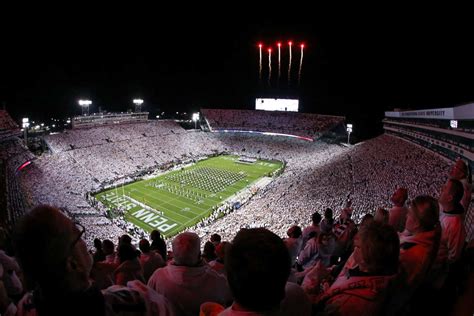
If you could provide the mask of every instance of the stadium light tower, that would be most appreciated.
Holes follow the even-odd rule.
[[[78,102],[79,104],[82,108],[82,115],[89,115],[89,107],[92,103],[92,101],[88,100],[79,100]]]
[[[24,130],[24,140],[26,147],[27,145],[27,130],[29,126],[30,125],[29,120],[28,118],[23,118],[22,121],[22,127]]]
[[[193,113],[192,118],[192,119],[195,123],[195,129],[197,129],[197,120],[198,122],[200,115],[199,117],[199,113]]]
[[[349,146],[350,143],[350,135],[353,130],[353,125],[351,124],[347,124],[346,130],[348,134],[348,140],[347,142]]]
[[[144,102],[143,99],[133,99],[133,103],[135,104],[135,112],[141,112],[141,106],[143,103]]]

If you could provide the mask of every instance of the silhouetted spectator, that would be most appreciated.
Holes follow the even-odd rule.
[[[328,208],[326,208],[324,212],[324,217],[320,223],[321,232],[328,232],[326,233],[332,232],[334,224],[333,211],[332,209]]]
[[[161,256],[158,252],[151,251],[149,242],[145,239],[142,239],[139,244],[139,248],[142,253],[139,259],[142,266],[145,280],[147,282],[156,269],[166,266],[166,264]]]
[[[225,257],[226,249],[229,247],[230,243],[225,241],[224,242],[220,242],[217,246],[215,251],[217,258],[209,263],[209,266],[214,270],[220,274],[224,276],[226,276],[225,267],[224,262],[225,264]]]
[[[94,248],[96,249],[94,253],[93,254],[93,259],[94,263],[97,262],[103,261],[105,260],[105,256],[104,252],[102,248],[102,243],[100,239],[96,238],[94,240]]]
[[[310,236],[311,233],[314,232],[317,234],[319,234],[321,230],[320,225],[320,223],[322,219],[321,215],[317,212],[316,212],[311,215],[312,224],[304,228],[302,232],[302,242],[300,250],[303,250],[307,242],[311,237]]]
[[[15,243],[19,261],[23,270],[29,288],[35,290],[25,295],[18,305],[18,315],[45,315],[49,316],[64,315],[119,315],[125,311],[134,311],[136,315],[172,315],[167,300],[162,296],[137,281],[129,282],[128,286],[113,286],[101,292],[90,281],[89,276],[92,265],[92,259],[82,238],[86,228],[72,221],[64,215],[59,210],[49,206],[39,206],[32,210],[23,217],[16,228]]]
[[[455,163],[450,171],[450,177],[454,179],[458,180],[462,183],[464,190],[463,196],[461,202],[461,204],[466,212],[468,212],[471,201],[472,189],[472,183],[470,183],[469,174],[469,170],[467,165],[462,159],[458,159]]]
[[[226,253],[225,265],[227,273],[227,278],[234,297],[234,304],[219,315],[225,316],[246,313],[250,315],[311,315],[311,306],[307,297],[301,288],[297,284],[287,282],[290,271],[290,256],[282,240],[275,234],[264,228],[256,228],[254,229],[241,229],[233,240]]]
[[[138,258],[136,249],[130,244],[126,243],[122,243],[118,249],[118,254],[120,265],[115,269],[114,274],[115,284],[120,285],[126,285],[128,281],[138,280],[145,283],[145,280],[142,267]]]
[[[167,253],[166,244],[158,230],[153,230],[150,235],[150,238],[152,241],[150,248],[153,251],[157,251],[162,257],[165,262],[167,261]]]
[[[210,240],[214,245],[215,246],[217,246],[221,241],[221,236],[219,234],[215,233],[211,235]]]
[[[386,210],[382,208],[378,208],[375,213],[374,220],[383,224],[389,224],[389,212]]]
[[[216,259],[217,258],[215,252],[215,245],[211,242],[209,241],[205,243],[203,250],[202,257],[205,262],[208,263],[211,261]]]

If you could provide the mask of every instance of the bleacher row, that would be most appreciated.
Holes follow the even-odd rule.
[[[159,123],[155,121],[150,122],[138,124],[128,124],[108,126],[86,129],[77,129],[68,130],[60,134],[49,135],[45,137],[45,141],[53,152],[59,152],[101,145],[109,143],[113,144],[143,137],[151,137],[164,136],[169,134],[178,133],[184,131],[174,121],[160,121]]]
[[[450,120],[442,119],[423,119],[423,120],[412,118],[402,118],[404,119],[399,118],[393,119],[395,118],[386,118],[382,121],[385,123],[389,123],[392,122],[410,124],[422,126],[432,127],[444,129],[452,129],[450,125]],[[462,120],[458,122],[458,127],[456,130],[468,133],[474,133],[474,121],[470,120]]]
[[[23,144],[21,140],[16,137],[10,137],[9,139],[0,142],[0,159],[3,163],[5,176],[6,202],[6,209],[10,211],[3,215],[8,226],[13,225],[19,217],[21,217],[29,207],[27,203],[22,189],[18,180],[17,173],[18,168],[24,163],[28,161],[34,160],[34,156]]]
[[[1,141],[14,137],[21,135],[21,131],[16,123],[9,115],[5,110],[0,110],[0,141]]]
[[[449,135],[449,134],[431,131],[427,131],[422,129],[416,128],[407,128],[399,125],[385,124],[392,129],[401,131],[405,133],[415,133],[419,135],[422,135],[428,138],[432,138],[438,140],[457,146],[461,147],[466,150],[473,151],[474,147],[472,139],[462,137],[454,135]]]

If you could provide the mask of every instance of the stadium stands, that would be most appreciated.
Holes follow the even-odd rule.
[[[212,218],[199,223],[195,228],[203,238],[211,231],[230,237],[241,227],[267,226],[283,237],[289,225],[306,221],[308,213],[330,207],[338,213],[349,196],[354,202],[354,219],[359,220],[367,211],[372,213],[379,207],[389,208],[389,198],[396,185],[408,187],[410,196],[417,194],[429,194],[436,197],[445,177],[449,163],[439,157],[391,136],[385,135],[350,148],[324,142],[312,143],[290,138],[249,133],[211,133],[186,131],[173,121],[154,121],[144,123],[113,125],[87,129],[69,130],[65,133],[46,136],[45,140],[52,152],[43,155],[21,175],[21,187],[25,189],[26,205],[33,205],[41,203],[53,204],[65,209],[75,216],[97,224],[91,227],[91,237],[108,238],[119,231],[136,230],[131,224],[118,220],[119,225],[103,225],[111,221],[105,217],[106,209],[90,200],[90,192],[96,192],[113,183],[128,182],[158,168],[217,153],[226,153],[266,159],[278,159],[287,163],[285,172],[247,203],[240,207],[237,214],[231,213],[223,219]],[[330,123],[321,123],[317,130],[322,132],[322,127],[337,125],[341,118],[329,119]],[[284,124],[278,114],[272,127]],[[137,230],[136,239],[140,238],[145,232]],[[12,184],[12,192],[21,188]],[[239,120],[228,124],[236,127]],[[228,114],[215,110],[223,117]],[[307,119],[308,124],[314,124],[314,120]]]
[[[206,123],[210,131],[221,131],[225,130],[232,131],[250,131],[276,133],[316,139],[329,130],[344,122],[344,117],[292,112],[240,110],[200,109]]]
[[[31,161],[33,157],[18,138],[12,137],[0,142],[0,174],[6,175],[1,187],[6,193],[7,212],[5,219],[10,226],[31,206],[45,203],[57,206],[69,216],[86,227],[83,237],[91,248],[94,238],[115,240],[124,233],[131,234],[135,242],[142,238],[147,237],[148,233],[126,221],[120,216],[112,219],[106,216],[107,208],[91,197],[91,192],[97,192],[113,184],[133,181],[156,169],[167,168],[211,155],[223,153],[266,159],[278,159],[285,163],[285,171],[272,182],[265,186],[250,199],[246,198],[238,209],[230,208],[221,219],[217,211],[187,230],[197,232],[202,241],[210,239],[211,235],[216,234],[229,241],[243,228],[265,227],[281,237],[285,236],[289,227],[309,224],[310,214],[331,207],[338,218],[348,199],[352,200],[352,219],[357,223],[368,213],[373,214],[379,207],[390,209],[390,196],[397,187],[408,188],[409,199],[424,194],[438,197],[453,162],[429,150],[421,142],[436,136],[424,131],[397,127],[406,132],[404,137],[390,135],[392,130],[388,129],[386,134],[350,147],[324,142],[309,142],[293,138],[265,135],[258,133],[210,133],[185,130],[171,120],[106,126],[96,128],[72,130],[59,134],[46,136],[46,141],[52,152],[41,155],[26,169],[18,170],[25,161]],[[225,178],[238,178],[238,175],[225,175],[215,170],[198,170],[207,178],[216,175]],[[448,135],[436,139],[454,145]],[[466,226],[473,226],[472,217],[466,216]],[[468,233],[468,241],[474,238],[472,228]],[[196,181],[185,177],[176,179],[180,181]],[[409,141],[408,135],[421,141]],[[272,129],[282,122],[269,125]],[[205,180],[202,185],[209,189]],[[468,214],[472,214],[472,204]]]
[[[6,225],[10,226],[15,223],[18,218],[21,217],[28,208],[24,194],[18,179],[18,170],[22,165],[35,159],[34,155],[24,146],[21,140],[16,137],[11,137],[0,142],[0,160],[3,166],[5,178],[4,188],[7,190],[4,193],[6,197],[6,214],[2,214],[6,221]]]
[[[389,207],[389,198],[396,185],[409,187],[410,197],[418,192],[436,196],[445,178],[449,164],[437,156],[391,136],[382,136],[351,148],[328,144],[322,142],[312,143],[290,138],[247,133],[231,134],[187,132],[174,123],[165,121],[151,123],[104,127],[96,129],[70,131],[66,134],[48,136],[48,141],[56,150],[51,154],[42,156],[22,176],[22,183],[28,185],[33,204],[48,203],[68,208],[70,212],[79,216],[87,216],[89,223],[92,215],[99,222],[104,222],[104,210],[99,211],[87,203],[87,192],[100,190],[105,183],[109,184],[120,179],[130,179],[130,175],[137,174],[171,163],[176,163],[189,157],[199,157],[214,153],[229,153],[271,159],[280,159],[287,163],[285,172],[254,198],[238,210],[238,214],[232,213],[218,221],[206,221],[195,228],[204,239],[211,232],[217,232],[225,236],[232,236],[241,227],[267,226],[283,237],[289,225],[306,221],[308,213],[330,207],[338,211],[349,195],[353,200],[355,209],[354,218],[359,219],[367,212],[374,212],[377,207]],[[110,238],[109,226],[96,225],[96,238]],[[96,145],[85,142],[92,137]],[[105,136],[115,142],[104,141]],[[131,227],[124,223],[122,227]]]
[[[18,125],[10,116],[5,110],[0,110],[0,141],[7,139],[11,137],[20,136],[21,132]]]

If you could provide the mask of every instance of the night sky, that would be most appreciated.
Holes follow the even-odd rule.
[[[416,109],[452,106],[474,101],[473,27],[468,20],[433,17],[428,20],[419,15],[407,17],[396,14],[329,14],[319,11],[310,18],[269,18],[265,15],[197,15],[191,18],[160,11],[159,15],[136,18],[96,16],[79,17],[68,15],[53,19],[44,17],[14,21],[2,29],[0,101],[16,120],[24,116],[43,118],[79,114],[78,99],[87,98],[93,101],[92,110],[124,111],[132,107],[132,99],[138,97],[145,99],[144,109],[154,113],[161,111],[195,111],[201,108],[254,108],[255,96],[275,97],[298,96],[302,112],[344,115],[354,124],[355,134],[363,138],[382,132],[380,122],[384,111],[395,107]],[[296,44],[305,43],[301,83],[299,87],[294,80],[289,89],[286,80],[288,57],[286,42],[291,39]],[[273,46],[273,63],[272,90],[267,87],[268,55],[264,50],[263,67],[263,84],[258,81],[258,42]],[[280,39],[285,45],[282,49],[282,80],[277,82],[276,42]],[[299,62],[299,46],[293,48],[292,78],[296,79]]]

